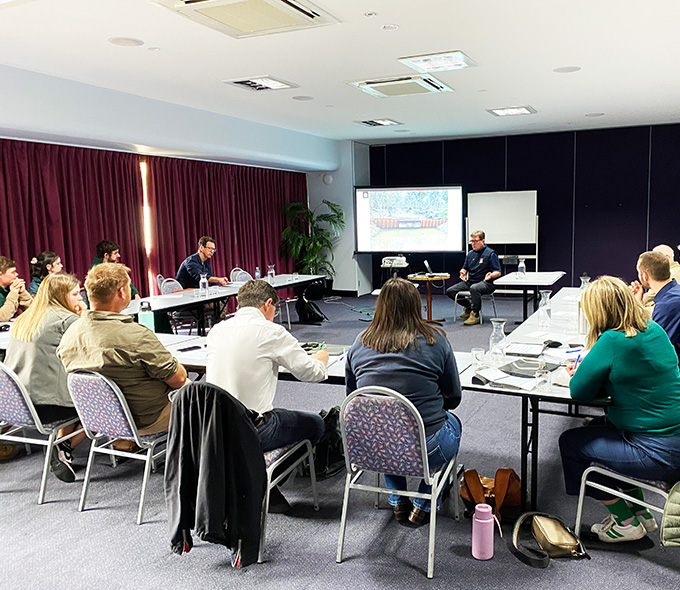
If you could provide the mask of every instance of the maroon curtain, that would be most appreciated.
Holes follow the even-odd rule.
[[[154,236],[150,260],[152,272],[161,274],[165,277],[174,277],[183,259],[198,250],[197,241],[203,235],[209,235],[216,239],[217,251],[211,263],[216,276],[228,276],[232,268],[239,267],[253,274],[257,265],[265,275],[268,263],[275,263],[277,273],[292,272],[293,265],[290,259],[279,255],[279,247],[285,223],[282,212],[283,203],[294,201],[307,202],[306,178],[304,174],[259,168],[161,157],[147,157],[149,200],[154,214]]]
[[[21,276],[29,282],[29,261],[41,251],[52,250],[60,255],[66,269],[83,279],[95,255],[95,244],[104,238],[120,243],[123,262],[131,268],[133,282],[143,293],[147,292],[143,240],[142,211],[143,197],[138,155],[124,153],[0,139],[0,254],[15,259]]]

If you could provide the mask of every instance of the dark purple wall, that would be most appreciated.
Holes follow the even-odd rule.
[[[590,275],[614,274],[628,281],[635,278],[635,264],[639,253],[660,243],[676,246],[680,240],[680,124],[440,141],[370,147],[371,185],[377,186],[462,184],[466,192],[513,190],[537,190],[539,223],[539,270],[564,270],[568,274],[559,286],[578,284],[578,276],[585,271]],[[428,258],[433,267],[456,274],[462,259],[459,254],[409,256],[412,268],[419,271],[421,258]],[[488,244],[494,246],[491,235]]]

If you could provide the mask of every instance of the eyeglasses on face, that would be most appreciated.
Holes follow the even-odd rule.
[[[471,244],[472,243],[481,242],[482,240],[478,238],[472,238],[474,239],[470,239]]]

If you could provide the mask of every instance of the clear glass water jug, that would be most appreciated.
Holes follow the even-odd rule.
[[[495,366],[499,366],[503,364],[505,356],[505,338],[504,327],[507,320],[502,318],[491,318],[492,328],[492,332],[489,341],[489,360],[491,365]]]
[[[269,264],[268,266],[268,270],[267,275],[269,281],[275,277],[275,264]]]
[[[518,266],[518,270],[517,275],[519,279],[526,279],[526,263],[524,258],[520,258],[519,261]]]
[[[550,300],[551,290],[540,290],[541,299],[540,299],[538,311],[538,322],[539,328],[549,328],[551,321],[551,304]]]
[[[199,296],[207,296],[208,294],[208,283],[207,274],[201,274],[200,276],[199,287]]]

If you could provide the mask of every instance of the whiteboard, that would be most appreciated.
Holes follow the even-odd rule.
[[[486,241],[490,244],[521,244],[536,243],[537,237],[537,219],[536,210],[537,190],[529,191],[515,191],[472,193],[468,193],[468,233],[479,230],[485,231]]]

